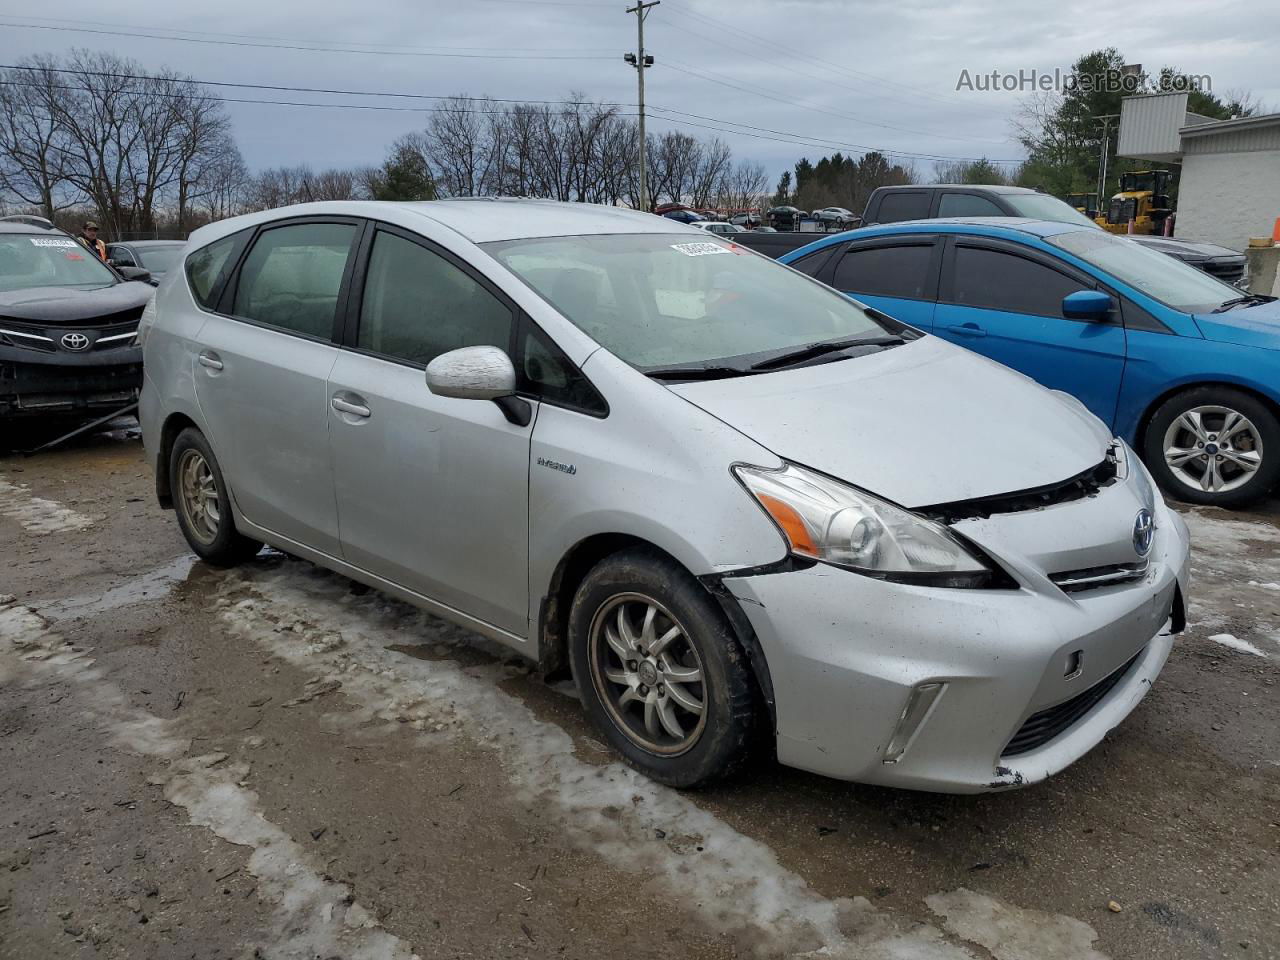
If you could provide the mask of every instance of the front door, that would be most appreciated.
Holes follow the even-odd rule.
[[[411,235],[382,226],[373,234],[362,279],[353,291],[352,308],[359,311],[357,325],[329,376],[327,409],[343,555],[348,562],[519,637],[528,636],[528,470],[532,426],[512,425],[493,402],[439,397],[427,390],[424,366],[437,355],[463,346],[492,345],[511,351],[515,309],[462,264]]]
[[[1072,394],[1107,425],[1113,425],[1126,357],[1126,337],[1119,310],[1106,323],[1064,319],[1061,306],[1064,297],[1080,290],[1098,288],[1095,282],[1065,266],[1060,267],[1030,251],[1024,254],[1015,249],[958,239],[947,255],[932,332],[1032,377],[1045,386]]]
[[[219,314],[208,318],[202,328],[194,372],[197,399],[211,436],[210,440],[241,511],[253,524],[328,554],[338,555],[337,519],[328,446],[327,379],[339,352],[334,340],[335,323],[359,222],[292,222],[261,230],[223,296]]]

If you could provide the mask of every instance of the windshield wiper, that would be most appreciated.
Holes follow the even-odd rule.
[[[852,338],[843,340],[823,341],[812,343],[780,355],[763,360],[751,365],[750,371],[762,371],[775,369],[853,347],[864,346],[896,346],[906,342],[902,336],[889,336]]]
[[[1225,301],[1211,312],[1216,314],[1226,312],[1237,306],[1262,304],[1272,302],[1276,300],[1275,296],[1251,294]]]
[[[754,370],[724,365],[706,365],[694,367],[677,367],[657,368],[643,371],[646,376],[660,380],[713,380],[741,376],[751,375]]]

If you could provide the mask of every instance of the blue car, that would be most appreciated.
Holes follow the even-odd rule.
[[[905,222],[845,232],[799,248],[780,260],[903,322],[973,350],[1073,396],[1137,450],[1165,492],[1188,502],[1235,508],[1267,496],[1280,475],[1280,303],[1268,296],[1249,296],[1180,261],[1100,230],[1075,224],[1016,218],[975,218]]]

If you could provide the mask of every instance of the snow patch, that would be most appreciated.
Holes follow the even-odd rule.
[[[1223,633],[1209,636],[1209,640],[1232,649],[1264,658],[1268,655],[1251,643],[1237,638],[1230,634]]]
[[[276,906],[275,935],[266,953],[275,960],[313,960],[317,957],[341,956],[350,960],[419,960],[407,944],[381,928],[374,917],[355,901],[350,887],[325,879],[300,846],[262,814],[256,793],[240,786],[250,772],[247,764],[226,763],[226,753],[179,759],[190,750],[191,741],[177,734],[177,721],[163,719],[133,707],[121,691],[105,677],[88,652],[64,639],[41,614],[6,597],[0,599],[0,682],[46,683],[50,674],[75,683],[76,700],[124,749],[171,763],[150,782],[163,786],[166,799],[187,811],[191,823],[206,827],[226,841],[253,848],[247,868],[259,881],[257,896]]]
[[[696,916],[713,931],[730,939],[744,955],[895,960],[973,960],[972,952],[949,941],[940,929],[879,910],[864,898],[829,898],[812,889],[804,879],[781,865],[770,848],[732,828],[680,793],[657,784],[619,763],[598,766],[578,760],[572,738],[559,727],[539,720],[525,704],[497,687],[511,671],[500,663],[470,668],[448,660],[421,660],[397,654],[388,647],[421,643],[469,644],[469,633],[374,593],[352,596],[347,581],[297,561],[272,569],[248,568],[227,578],[219,594],[219,614],[231,630],[314,675],[321,682],[341,681],[341,692],[357,710],[343,715],[361,727],[380,721],[399,730],[406,723],[431,741],[466,736],[496,750],[523,804],[557,811],[557,821],[571,842],[640,877],[656,896],[699,905]],[[1019,912],[1008,907],[1009,926],[1016,929]]]
[[[926,897],[926,904],[937,914],[944,917],[944,927],[956,936],[985,947],[996,960],[1106,960],[1106,956],[1091,948],[1099,935],[1088,924],[1072,918],[1014,907],[982,894],[963,888],[947,893]]]
[[[41,614],[52,619],[62,619],[88,616],[164,596],[177,584],[185,580],[198,559],[193,555],[184,555],[142,575],[132,578],[120,585],[103,592],[87,594],[57,600],[40,606]]]
[[[32,496],[26,486],[0,479],[0,514],[21,524],[28,532],[40,535],[65,531],[82,530],[94,524],[93,519],[54,501]]]

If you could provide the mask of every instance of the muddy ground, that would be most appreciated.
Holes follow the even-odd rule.
[[[459,630],[310,565],[267,551],[245,569],[218,572],[192,560],[170,513],[159,510],[137,436],[118,430],[50,454],[0,458],[0,950],[3,960],[62,958],[338,958],[853,957],[875,960],[1094,960],[1112,958],[1280,957],[1280,533],[1273,511],[1233,516],[1203,509],[1187,513],[1196,546],[1191,624],[1150,696],[1099,749],[1049,782],[1020,792],[953,798],[832,782],[761,761],[740,780],[696,795],[660,788],[619,765],[585,725],[570,694],[547,686],[524,664]]]

